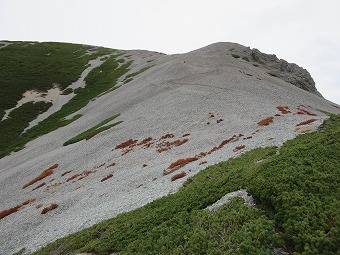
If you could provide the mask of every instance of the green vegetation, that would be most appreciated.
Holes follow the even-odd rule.
[[[6,94],[12,100],[7,100],[7,103],[2,105],[5,109],[12,104],[13,98],[15,98],[15,105],[17,100],[21,99],[22,93],[29,89],[46,90],[51,87],[54,82],[60,84],[61,88],[65,88],[79,77],[89,60],[101,55],[110,53],[103,64],[90,72],[85,79],[87,86],[75,90],[76,95],[57,112],[56,112],[19,136],[14,137],[10,142],[0,147],[0,158],[5,156],[12,152],[24,148],[26,143],[44,134],[48,133],[71,123],[81,117],[81,113],[69,118],[68,116],[75,113],[84,107],[92,100],[105,92],[114,90],[118,79],[120,77],[129,71],[130,62],[119,65],[120,60],[117,58],[124,53],[118,53],[112,56],[114,50],[99,48],[97,52],[90,55],[84,54],[92,47],[79,45],[54,43],[39,43],[32,45],[25,43],[14,44],[15,48],[12,49],[8,46],[0,50],[0,68],[3,64],[5,72],[8,76],[17,72],[21,80],[25,80],[25,84],[30,84],[30,86],[20,86],[19,79],[13,81],[9,87],[14,88],[18,87],[19,89],[10,94],[12,90],[6,89],[6,84],[1,88],[0,95]],[[15,63],[11,63],[10,68],[5,66],[1,57],[4,49],[11,49],[8,55],[13,51],[15,56],[20,59],[20,54],[26,56],[24,63],[18,68]],[[33,67],[30,74],[25,67],[30,64],[34,65],[39,72],[35,73]],[[5,134],[3,121],[0,124],[0,133]],[[18,121],[23,121],[20,126],[26,125],[23,120],[25,116],[18,116]],[[33,49],[21,52],[21,48],[25,49],[34,46],[38,47]],[[5,77],[2,71],[0,74],[0,85]],[[22,115],[28,110],[23,108]],[[24,76],[19,70],[24,69]],[[55,79],[44,79],[51,76]],[[47,57],[55,56],[55,58],[47,58]],[[35,84],[41,84],[38,88]],[[9,59],[9,55],[4,56]],[[69,63],[73,64],[70,68]],[[28,60],[31,56],[32,60]]]
[[[339,170],[340,160],[340,115],[331,115],[330,119],[326,121],[323,131],[300,135],[295,139],[287,142],[279,149],[275,147],[256,149],[236,158],[209,167],[187,180],[182,188],[176,193],[154,201],[139,209],[119,215],[113,219],[107,220],[50,244],[34,254],[75,254],[79,252],[94,252],[100,254],[109,254],[116,251],[122,254],[271,254],[272,246],[281,247],[293,254],[339,254],[340,233],[339,229],[340,217],[340,174]],[[244,206],[239,198],[235,198],[214,212],[203,210],[227,193],[240,189],[245,187],[257,202],[257,210]]]
[[[21,99],[23,93],[29,90],[46,91],[54,86],[54,84],[58,84],[63,89],[79,78],[88,61],[102,55],[114,52],[114,50],[104,48],[100,48],[95,54],[87,55],[87,51],[94,47],[81,45],[64,43],[41,43],[17,42],[0,49],[0,116],[1,120],[5,110],[15,107],[17,101]]]
[[[65,146],[78,142],[85,139],[88,139],[106,130],[110,129],[110,128],[119,124],[123,122],[121,121],[105,126],[102,125],[104,125],[116,118],[121,114],[116,114],[118,115],[115,115],[106,119],[95,126],[83,132],[75,137],[74,137],[67,141],[63,144]]]
[[[233,57],[237,59],[241,57],[240,56],[236,54],[232,54]]]
[[[72,93],[73,91],[73,89],[71,88],[66,88],[66,89],[62,91],[61,95],[67,95]]]
[[[13,142],[19,139],[23,131],[28,127],[30,122],[34,120],[40,114],[48,110],[53,104],[49,102],[40,101],[35,103],[31,102],[26,103],[19,107],[11,111],[7,119],[0,122],[0,129],[1,133],[0,140],[0,151],[6,150],[8,146],[13,144]],[[19,148],[15,148],[16,150]]]
[[[150,68],[154,66],[155,65],[153,65],[145,67],[138,71],[137,72],[126,75],[125,80],[124,78],[123,82],[126,83],[132,80],[133,77],[138,75],[142,73]]]

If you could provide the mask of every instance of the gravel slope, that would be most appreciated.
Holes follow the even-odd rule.
[[[128,53],[133,60],[132,73],[152,64],[156,65],[142,73],[120,88],[93,101],[80,111],[85,116],[67,126],[30,142],[25,149],[0,160],[0,210],[11,208],[31,198],[36,198],[34,202],[24,206],[19,211],[0,220],[0,254],[10,254],[24,247],[30,252],[58,238],[123,212],[137,208],[160,197],[176,191],[188,177],[193,175],[207,166],[235,157],[248,150],[258,147],[280,145],[288,139],[292,139],[301,132],[295,130],[298,123],[311,119],[317,119],[312,123],[300,127],[314,130],[328,117],[317,110],[340,113],[340,109],[333,103],[267,74],[267,70],[250,62],[232,57],[232,53],[242,53],[246,48],[237,44],[227,43],[218,43],[185,54],[177,55],[167,55],[144,51],[132,51]],[[91,139],[64,147],[62,143],[116,113],[122,113],[115,121],[124,121],[123,123],[95,136]],[[176,172],[164,176],[163,172],[173,162],[207,152],[233,136],[232,141],[219,149],[188,164]],[[21,187],[54,164],[59,164],[53,174],[25,189]],[[152,144],[147,147],[145,143],[134,146],[130,152],[125,149],[115,149],[117,145],[130,139],[137,140],[136,145],[150,136]],[[55,202],[59,207],[45,214],[41,214],[41,209]],[[171,182],[171,176],[182,171],[186,172],[187,177]],[[266,126],[258,126],[258,122],[270,116],[274,117],[273,122]],[[287,105],[291,113],[283,114],[275,107]],[[172,141],[189,139],[180,146],[171,145]],[[31,190],[42,182],[46,182],[45,186],[33,191]],[[65,181],[76,174],[83,174],[72,180]],[[173,134],[173,138],[161,138],[167,134]],[[100,181],[111,173],[112,178]],[[166,151],[156,152],[160,148],[170,149]],[[295,114],[303,109],[305,114]],[[246,146],[237,151],[236,146]],[[317,115],[311,117],[307,112]]]

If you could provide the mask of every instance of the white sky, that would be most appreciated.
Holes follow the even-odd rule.
[[[169,1],[145,0],[92,0],[0,0],[0,40],[16,40],[51,41],[81,43],[121,49],[144,49],[162,52],[170,54],[187,52],[219,41],[234,42],[253,48],[257,48],[262,52],[274,54],[290,62],[294,62],[308,70],[314,79],[318,90],[322,93],[325,98],[340,104],[340,0],[259,0],[255,1],[249,0],[173,0]]]

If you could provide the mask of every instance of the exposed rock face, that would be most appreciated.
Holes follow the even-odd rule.
[[[316,86],[315,88],[315,83],[309,72],[305,69],[293,63],[289,63],[283,59],[279,59],[273,54],[266,54],[261,52],[257,49],[252,49],[251,52],[252,58],[258,63],[263,65],[270,70],[269,75],[275,76],[300,88],[307,91],[319,96],[322,97],[321,93],[317,91]]]

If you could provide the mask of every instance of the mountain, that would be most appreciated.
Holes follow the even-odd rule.
[[[209,220],[206,208],[228,193],[239,191],[254,196],[258,211],[245,206],[237,198],[229,202],[230,214],[217,214],[216,222],[228,220],[243,228],[230,230],[238,245],[230,254],[267,254],[277,247],[276,254],[284,254],[283,247],[288,251],[313,254],[328,244],[328,255],[337,250],[339,215],[318,212],[322,227],[322,240],[314,236],[299,238],[288,226],[293,221],[279,210],[286,200],[297,202],[290,207],[299,206],[308,214],[307,204],[315,199],[303,197],[301,193],[316,189],[318,209],[328,211],[339,208],[333,197],[323,200],[325,190],[320,185],[327,181],[330,188],[340,177],[333,166],[339,166],[339,158],[335,155],[339,145],[338,117],[340,106],[321,97],[308,71],[296,65],[235,43],[218,43],[184,54],[171,55],[141,50],[116,50],[93,46],[58,43],[16,42],[2,41],[0,45],[0,130],[2,134],[0,145],[0,205],[1,254],[11,254],[25,248],[22,254],[31,253],[55,240],[93,225],[89,230],[59,241],[51,246],[57,255],[85,251],[107,254],[120,251],[143,254],[159,242],[160,254],[195,254],[199,251],[215,251],[216,240],[205,247],[195,247],[214,234],[193,227],[198,218]],[[297,184],[290,171],[301,165],[306,176],[294,176],[297,180],[312,177],[308,183]],[[317,144],[308,143],[306,139],[326,145],[329,158],[318,163],[316,155],[322,155]],[[285,179],[271,179],[277,166],[285,167]],[[303,218],[294,225],[298,229],[307,229],[316,222],[307,222]],[[258,233],[258,239],[250,242],[246,233]],[[232,175],[226,176],[222,169],[239,169]],[[292,185],[281,193],[280,189],[291,180]],[[319,173],[323,168],[318,164],[324,164],[330,173]],[[51,254],[50,247],[38,254]],[[280,239],[275,243],[274,226]],[[237,212],[245,219],[237,223]],[[172,224],[177,227],[175,233],[168,227]],[[191,226],[187,237],[185,226]],[[108,222],[98,223],[119,215]],[[186,247],[187,251],[179,251],[180,247]],[[323,142],[326,134],[329,140]]]

